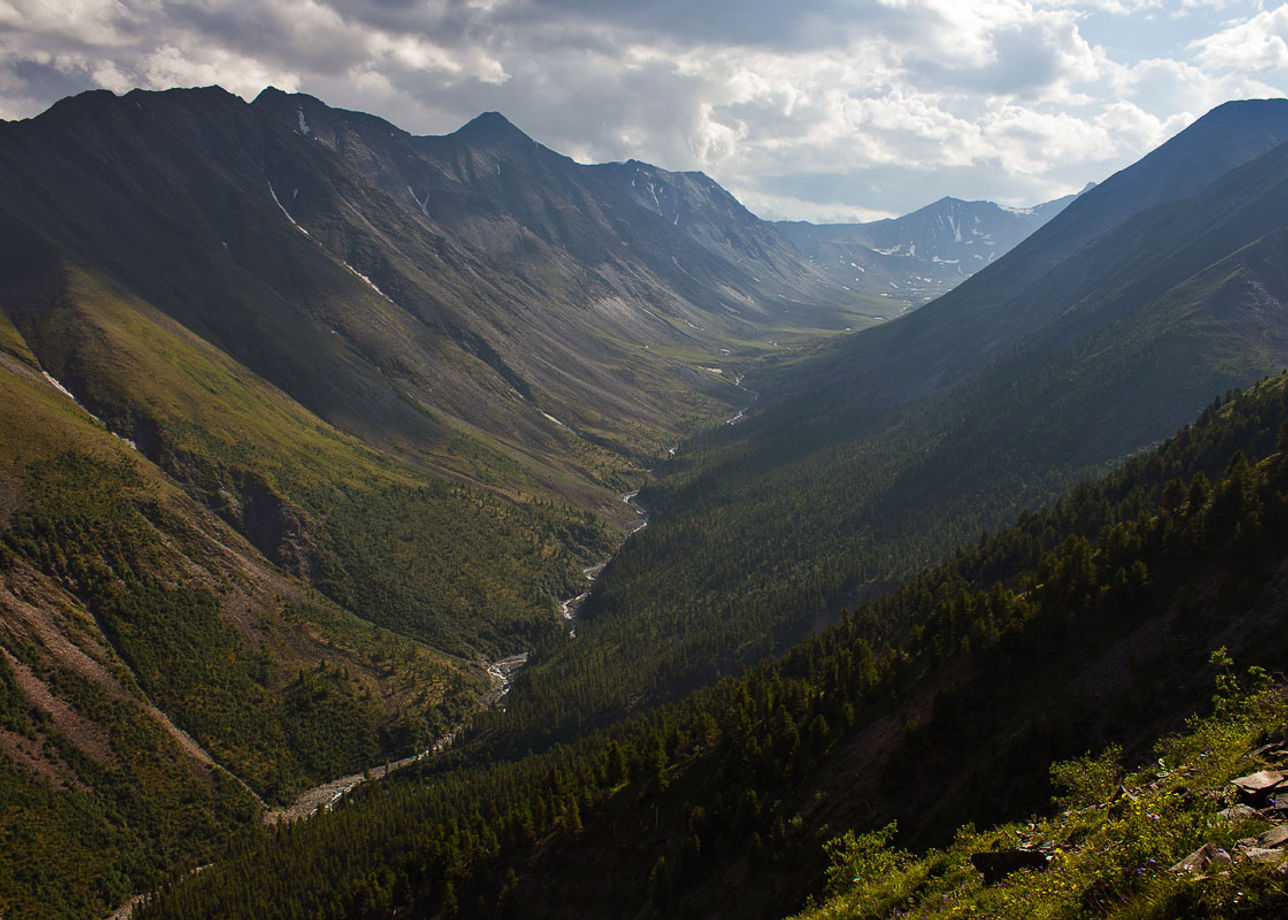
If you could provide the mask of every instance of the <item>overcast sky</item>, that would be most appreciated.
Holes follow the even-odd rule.
[[[1250,0],[854,0],[606,0],[0,0],[0,118],[28,118],[65,95],[96,87],[124,91],[217,83],[249,100],[266,85],[313,94],[332,105],[369,111],[415,133],[448,133],[483,110],[499,110],[534,138],[583,162],[637,158],[671,169],[703,169],[763,217],[842,221],[905,213],[947,194],[1026,206],[1068,193],[1129,163],[1227,99],[1283,95],[1288,85],[1288,5]]]

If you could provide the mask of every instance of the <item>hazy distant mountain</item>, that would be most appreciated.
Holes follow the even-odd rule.
[[[814,263],[838,283],[856,290],[870,290],[893,301],[906,300],[916,306],[948,291],[969,276],[995,261],[1065,208],[1077,196],[1068,196],[1030,208],[1007,208],[988,201],[965,201],[947,196],[906,216],[867,223],[817,225],[806,222],[780,222],[774,225]]]
[[[1239,198],[1203,197],[1182,205],[1188,199],[1288,141],[1288,100],[1255,100],[1223,104],[1136,163],[1079,196],[1060,215],[1017,245],[1008,258],[988,267],[918,313],[848,342],[834,352],[839,384],[883,401],[897,401],[930,392],[989,362],[1085,300],[1109,297],[1114,286],[1123,291],[1164,264],[1173,284],[1206,267],[1215,253],[1226,255],[1275,226],[1273,213],[1244,226],[1231,224],[1222,212],[1245,207],[1257,212],[1275,195],[1272,161],[1266,160],[1267,175],[1238,191]],[[1214,247],[1175,258],[1200,234]],[[1142,302],[1117,300],[1118,311],[1142,308]],[[1084,249],[1094,242],[1098,250]]]

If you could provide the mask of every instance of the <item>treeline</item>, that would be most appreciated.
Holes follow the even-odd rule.
[[[1281,376],[1211,405],[1201,420],[1105,479],[1076,489],[1047,510],[1027,513],[1017,525],[969,546],[880,600],[858,606],[835,626],[783,656],[648,714],[515,762],[465,767],[451,757],[426,766],[424,775],[379,784],[337,811],[300,825],[247,837],[218,865],[163,892],[142,917],[384,917],[406,909],[419,916],[583,916],[593,914],[775,916],[797,907],[825,878],[824,842],[849,827],[880,828],[894,818],[914,845],[941,843],[963,820],[989,821],[1028,813],[1048,800],[1047,763],[1115,741],[1131,752],[1180,720],[1209,692],[1208,651],[1228,644],[1242,660],[1281,668],[1288,660],[1272,578],[1288,553],[1288,380]]]

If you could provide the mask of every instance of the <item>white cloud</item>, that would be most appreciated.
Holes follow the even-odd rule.
[[[1288,68],[1288,4],[1269,11],[1263,11],[1249,19],[1191,43],[1199,50],[1198,61],[1208,67],[1247,70],[1260,73],[1268,70]]]

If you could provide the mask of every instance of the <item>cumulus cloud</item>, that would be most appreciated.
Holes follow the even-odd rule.
[[[1231,26],[1213,35],[1197,40],[1192,44],[1199,50],[1198,61],[1207,67],[1228,68],[1261,72],[1288,68],[1288,4],[1272,10],[1263,11],[1249,19]]]
[[[266,84],[313,93],[331,104],[375,112],[415,133],[449,132],[482,110],[498,109],[543,143],[583,161],[641,158],[671,169],[703,169],[768,216],[830,219],[904,213],[946,193],[1027,205],[1066,193],[1131,161],[1227,97],[1276,94],[1288,59],[1288,7],[1262,11],[1254,0],[888,0],[807,0],[789,5],[772,0],[640,0],[627,4],[574,0],[0,0],[0,117],[29,116],[67,93],[87,88],[159,88],[217,82],[249,99]],[[1129,42],[1134,30],[1156,36],[1148,54]],[[1141,23],[1163,15],[1180,40]],[[1088,35],[1129,36],[1111,45]]]

